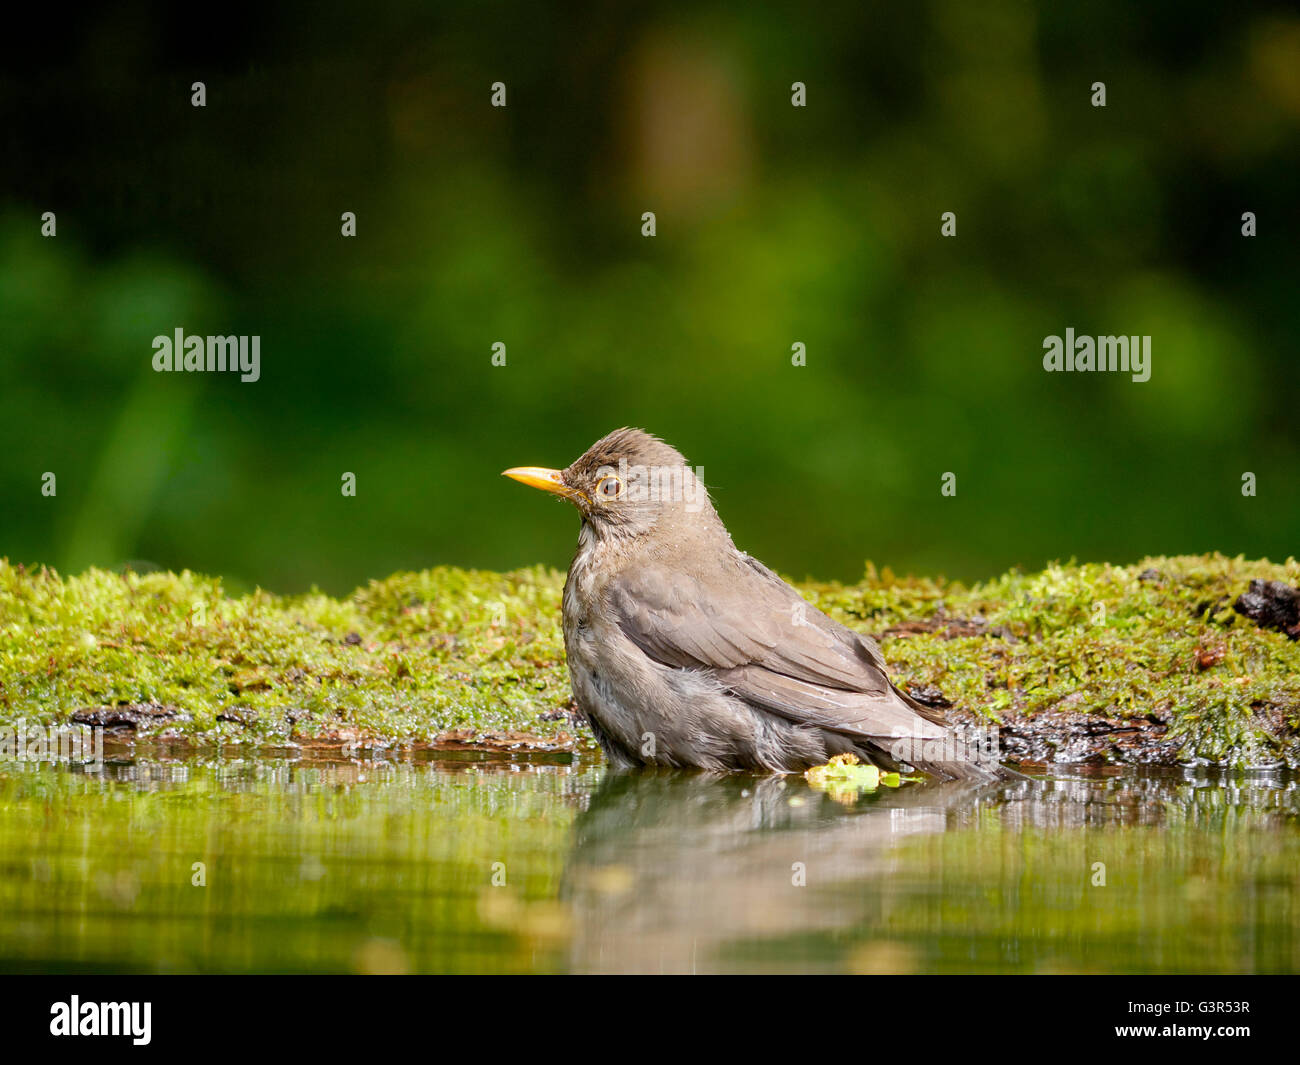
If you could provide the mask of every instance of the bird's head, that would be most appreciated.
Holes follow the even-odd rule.
[[[699,470],[690,467],[680,453],[659,439],[639,429],[621,428],[599,440],[565,470],[520,466],[504,471],[505,476],[573,501],[597,536],[625,538],[641,535],[665,523],[677,524],[699,518],[717,521]]]

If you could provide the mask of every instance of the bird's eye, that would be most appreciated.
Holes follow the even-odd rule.
[[[623,483],[617,476],[607,475],[598,482],[597,489],[598,496],[605,500],[611,500],[619,498],[623,493],[624,487]]]

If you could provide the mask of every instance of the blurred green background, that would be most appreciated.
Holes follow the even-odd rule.
[[[345,590],[395,570],[445,563],[501,568],[569,560],[578,522],[573,512],[498,476],[510,464],[565,465],[601,434],[626,423],[656,431],[700,465],[737,543],[789,575],[857,579],[864,563],[972,579],[1057,558],[1127,562],[1147,553],[1219,551],[1285,559],[1300,541],[1297,471],[1300,17],[1282,5],[942,3],[877,5],[581,4],[554,11],[523,2],[223,8],[203,15],[143,2],[51,28],[0,74],[0,556],[73,570],[134,562],[224,574],[230,587]],[[1152,379],[1043,372],[1042,339],[1070,327],[1082,334],[1152,334]],[[261,335],[262,378],[153,373],[151,339],[180,327],[189,333]],[[41,238],[41,212],[57,212],[58,237]],[[489,107],[492,82],[506,82],[508,107]],[[943,211],[957,212],[957,238],[939,236]],[[357,238],[340,236],[341,212],[357,213]],[[791,82],[807,83],[807,108],[791,107]],[[656,212],[658,236],[641,237],[641,212]],[[1241,236],[1242,211],[1258,215],[1259,236]],[[1090,106],[1092,82],[1106,82],[1107,107]],[[190,106],[194,80],[207,83],[207,107]],[[1241,496],[1242,472],[1257,474],[1258,496]],[[358,475],[356,498],[339,493],[345,470]],[[957,497],[940,495],[944,472],[957,473]],[[790,365],[793,342],[807,345],[807,367]],[[507,344],[507,367],[490,365],[495,341]],[[45,471],[57,474],[57,497],[40,494]]]

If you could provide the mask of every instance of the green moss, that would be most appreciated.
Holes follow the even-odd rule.
[[[1139,760],[1162,761],[1197,758],[1241,764],[1277,761],[1300,764],[1300,645],[1233,612],[1232,604],[1256,577],[1297,584],[1300,566],[1293,558],[1283,565],[1213,556],[1147,558],[1134,565],[1056,565],[1031,576],[1015,572],[973,587],[873,573],[859,586],[818,585],[804,589],[825,611],[845,623],[883,636],[883,649],[897,680],[938,688],[947,702],[1022,732],[1048,712],[1155,725]],[[912,635],[892,629],[919,621],[931,630]]]
[[[59,723],[86,709],[153,703],[175,713],[140,725],[139,734],[207,744],[331,741],[396,744],[453,738],[515,742],[517,732],[564,748],[584,734],[560,713],[571,705],[559,620],[563,575],[542,567],[502,574],[446,568],[391,576],[339,600],[318,593],[282,598],[260,590],[242,597],[225,596],[219,579],[188,573],[120,574],[94,570],[69,578],[0,561],[0,722]],[[1300,581],[1300,565],[1215,557],[1148,558],[1133,566],[1057,565],[1035,574],[1012,573],[976,587],[869,570],[859,585],[804,584],[803,593],[844,624],[882,637],[885,654],[899,684],[935,689],[955,710],[1002,723],[1044,721],[1050,713],[1155,721],[1167,756],[1237,762],[1283,759],[1296,764],[1300,701],[1300,645],[1231,611],[1232,603],[1253,578]]]
[[[522,729],[553,740],[567,725],[538,719],[570,701],[558,621],[562,577],[541,568],[504,575],[445,569],[374,582],[341,602],[318,593],[281,598],[262,591],[238,598],[225,597],[219,580],[186,573],[116,574],[93,570],[73,579],[0,563],[0,720],[54,723],[86,707],[155,703],[178,712],[148,731],[207,742],[335,740],[392,742],[431,741],[450,730],[495,731]]]

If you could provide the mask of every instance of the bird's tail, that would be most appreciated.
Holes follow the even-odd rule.
[[[917,770],[940,779],[982,783],[1009,782],[1026,780],[1030,778],[995,761],[957,760],[938,760],[932,761],[920,760],[911,763]]]
[[[996,736],[980,735],[978,730],[955,727],[934,709],[925,706],[894,686],[894,693],[930,727],[920,727],[917,734],[927,736],[926,740],[914,742],[911,747],[895,754],[918,770],[941,779],[986,783],[1029,779],[1022,774],[1003,765],[997,759]],[[943,731],[940,737],[935,737],[935,725]]]

